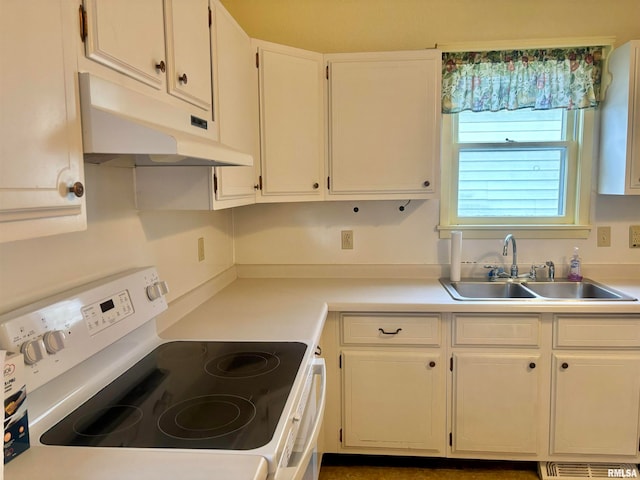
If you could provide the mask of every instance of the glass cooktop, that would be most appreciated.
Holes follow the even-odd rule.
[[[41,443],[50,445],[79,446],[244,450],[258,448],[268,443],[273,436],[306,349],[306,344],[294,342],[207,342],[177,341],[161,345],[41,436]]]

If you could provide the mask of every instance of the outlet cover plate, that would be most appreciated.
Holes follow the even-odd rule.
[[[629,228],[629,248],[640,248],[640,225],[631,225]]]

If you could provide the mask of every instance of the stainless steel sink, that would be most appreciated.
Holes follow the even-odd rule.
[[[550,299],[567,299],[590,300],[635,300],[634,298],[604,285],[588,280],[584,280],[580,282],[537,282],[527,283],[526,288],[532,291],[538,296]]]
[[[545,301],[571,300],[584,301],[635,301],[635,298],[602,284],[586,279],[580,282],[525,282],[501,281],[491,282],[479,280],[467,280],[452,282],[447,279],[440,279],[441,283],[450,295],[456,300],[522,300]]]
[[[537,296],[517,283],[498,282],[494,283],[486,282],[461,281],[459,282],[450,282],[446,283],[442,282],[447,291],[457,300],[470,299],[478,300],[487,299],[489,300],[510,298],[521,299],[534,298]]]

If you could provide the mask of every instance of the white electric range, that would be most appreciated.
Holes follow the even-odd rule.
[[[49,298],[0,317],[0,348],[23,351],[27,381],[27,402],[31,448],[5,465],[6,480],[31,477],[92,479],[111,478],[174,478],[178,475],[191,479],[317,479],[318,469],[315,447],[324,408],[325,375],[322,360],[315,357],[315,345],[288,341],[222,341],[212,338],[162,340],[156,333],[155,317],[165,310],[167,287],[153,267],[128,271]]]

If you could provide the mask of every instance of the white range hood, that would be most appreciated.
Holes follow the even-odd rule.
[[[253,166],[253,157],[213,140],[211,132],[207,130],[209,122],[171,105],[87,73],[79,73],[79,78],[83,141],[85,160],[90,163],[100,163],[111,160],[121,155],[134,155],[136,165],[222,166],[226,165]]]

